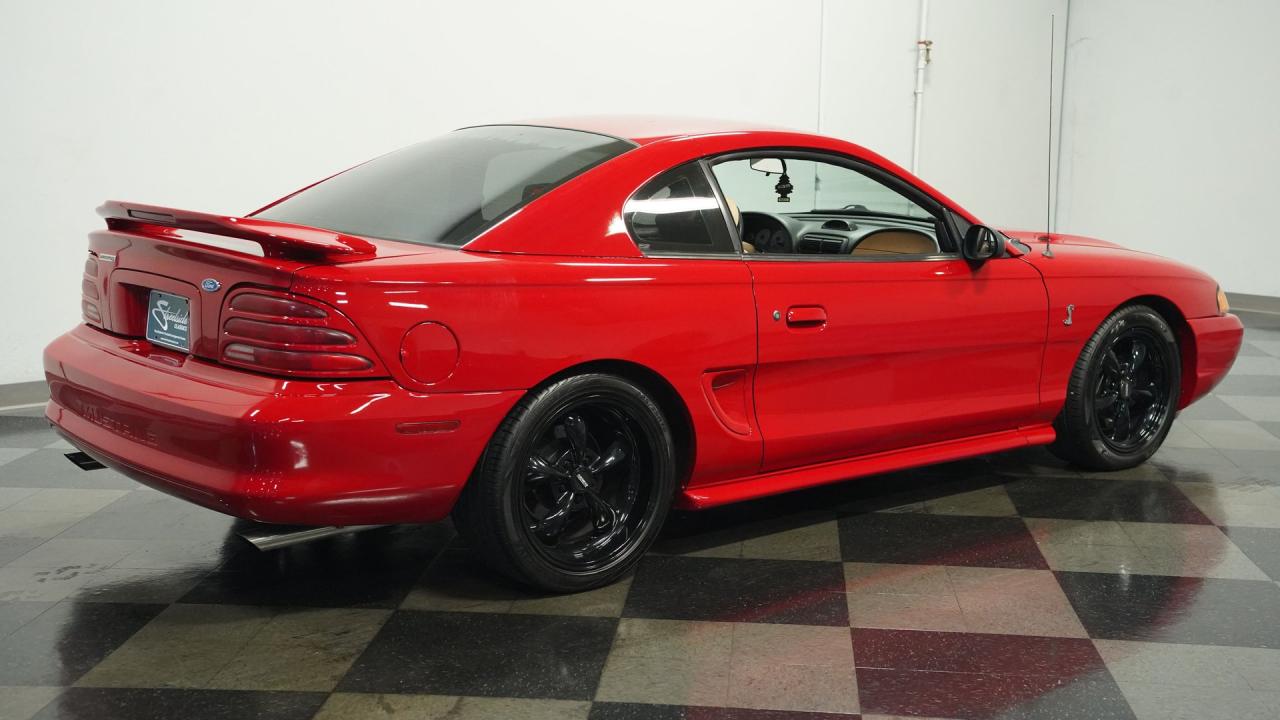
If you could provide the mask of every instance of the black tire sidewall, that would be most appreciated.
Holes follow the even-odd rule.
[[[1176,413],[1181,387],[1181,360],[1177,339],[1166,321],[1155,311],[1145,306],[1138,305],[1125,308],[1112,315],[1099,330],[1099,340],[1089,357],[1083,385],[1077,392],[1074,401],[1080,403],[1079,412],[1085,427],[1072,429],[1077,432],[1087,432],[1087,441],[1091,454],[1095,455],[1099,464],[1113,468],[1131,467],[1146,460],[1158,450],[1170,430]],[[1103,441],[1091,395],[1101,369],[1103,355],[1115,337],[1135,325],[1152,331],[1163,342],[1169,385],[1169,410],[1161,426],[1148,442],[1129,453],[1118,452]]]
[[[642,390],[624,379],[609,375],[592,374],[573,377],[553,384],[536,393],[512,416],[511,441],[502,446],[487,465],[488,486],[496,495],[489,506],[501,513],[499,527],[503,535],[502,541],[513,563],[528,582],[543,588],[565,591],[581,590],[606,584],[628,571],[653,542],[668,512],[675,489],[676,463],[674,444],[668,423],[656,403]],[[655,500],[647,509],[645,526],[624,552],[604,566],[585,572],[573,572],[554,565],[535,548],[521,524],[518,491],[525,461],[538,435],[567,407],[586,399],[605,400],[615,405],[637,424],[653,451],[650,491]]]

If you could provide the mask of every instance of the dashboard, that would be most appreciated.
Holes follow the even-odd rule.
[[[742,239],[753,246],[758,254],[852,254],[867,240],[864,250],[869,251],[874,244],[877,253],[887,252],[878,248],[888,247],[891,254],[932,254],[940,252],[935,224],[931,218],[918,220],[895,216],[889,217],[875,215],[814,213],[776,214],[745,210],[742,214]]]

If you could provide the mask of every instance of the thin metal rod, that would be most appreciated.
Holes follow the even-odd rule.
[[[1052,200],[1053,170],[1053,111],[1054,89],[1054,69],[1056,30],[1056,15],[1051,14],[1049,57],[1048,110],[1048,121],[1047,164],[1046,175],[1046,236],[1052,232]]]

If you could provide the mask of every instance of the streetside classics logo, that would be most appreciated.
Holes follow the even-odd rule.
[[[174,329],[180,331],[186,331],[189,321],[189,310],[173,311],[169,309],[170,305],[169,301],[161,299],[157,301],[152,311],[152,315],[156,322],[158,328],[164,331],[169,331],[171,322]]]

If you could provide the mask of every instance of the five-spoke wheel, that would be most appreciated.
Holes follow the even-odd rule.
[[[490,565],[520,581],[549,590],[570,591],[605,585],[631,568],[652,541],[667,512],[674,490],[676,461],[671,431],[664,415],[647,392],[626,379],[604,374],[585,374],[561,380],[531,394],[514,409],[490,443],[454,514],[460,530]]]
[[[1177,340],[1165,319],[1152,308],[1140,304],[1120,308],[1105,320],[1085,346],[1069,381],[1067,401],[1055,424],[1059,436],[1051,449],[1063,458],[1089,469],[1110,470],[1131,467],[1144,461],[1159,448],[1172,423],[1180,386],[1180,367]]]

